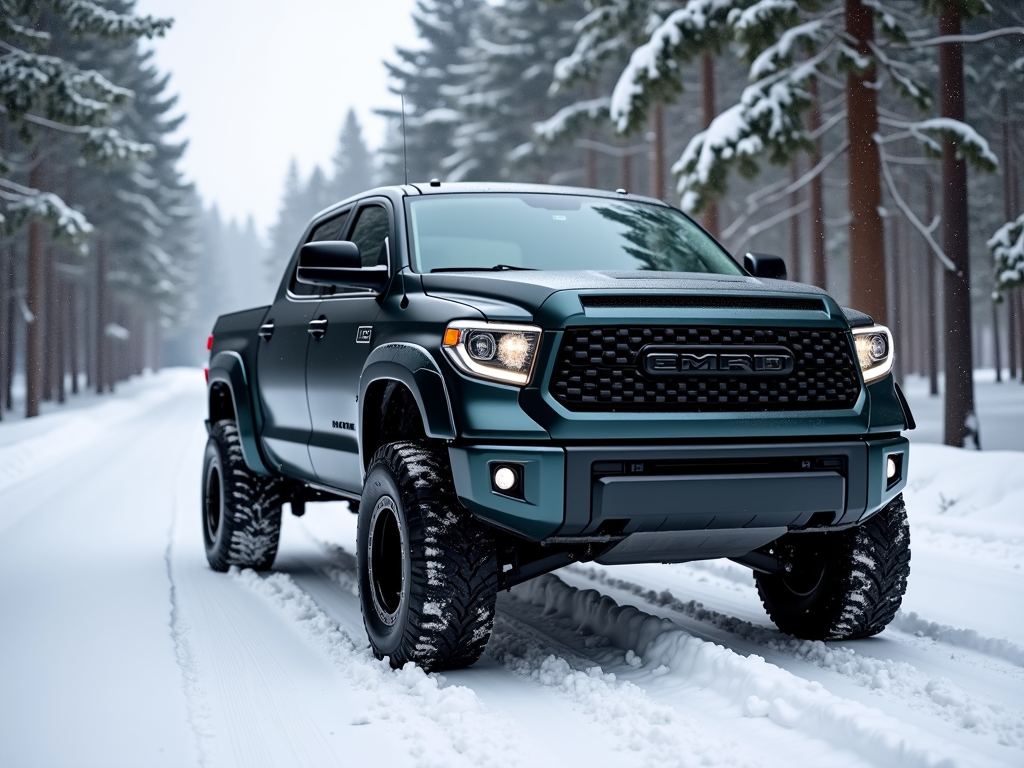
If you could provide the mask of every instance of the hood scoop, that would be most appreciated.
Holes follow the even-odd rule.
[[[761,296],[717,296],[695,295],[628,295],[618,294],[606,295],[584,294],[579,297],[584,308],[625,309],[663,309],[674,308],[781,310],[827,312],[824,302],[817,298],[800,298]]]

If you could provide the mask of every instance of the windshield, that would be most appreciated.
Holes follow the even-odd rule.
[[[675,209],[625,200],[550,194],[488,194],[435,195],[408,200],[413,246],[413,269],[418,272],[469,269],[604,270],[641,270],[742,275],[743,271],[709,235]]]

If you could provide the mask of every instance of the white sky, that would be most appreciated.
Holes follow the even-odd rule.
[[[224,216],[242,219],[251,213],[262,233],[275,221],[289,159],[296,156],[304,176],[318,163],[328,168],[346,110],[355,107],[371,148],[380,145],[385,123],[370,112],[373,108],[397,106],[397,99],[388,92],[383,59],[391,57],[395,45],[414,46],[416,38],[411,16],[414,0],[153,0],[137,0],[137,13],[173,17],[176,23],[164,38],[153,41],[158,69],[172,73],[168,92],[179,95],[178,111],[188,114],[179,134],[190,142],[182,167],[206,201],[218,203]]]

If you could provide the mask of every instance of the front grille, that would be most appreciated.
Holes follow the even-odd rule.
[[[856,360],[847,333],[837,329],[761,329],[695,326],[654,327],[572,327],[564,333],[549,388],[555,399],[571,411],[714,412],[835,409],[852,407],[861,392]],[[752,371],[737,376],[725,371],[683,372],[654,375],[638,365],[644,354],[660,349],[683,352],[687,349],[751,353],[752,358],[763,347],[788,350],[793,356],[792,370],[781,374]]]

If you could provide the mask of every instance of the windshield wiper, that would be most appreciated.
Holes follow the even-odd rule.
[[[471,266],[457,267],[435,268],[430,270],[431,273],[436,273],[462,271],[504,271],[508,270],[515,271],[537,271],[536,269],[524,267],[501,264],[497,264],[490,267],[477,267]]]

